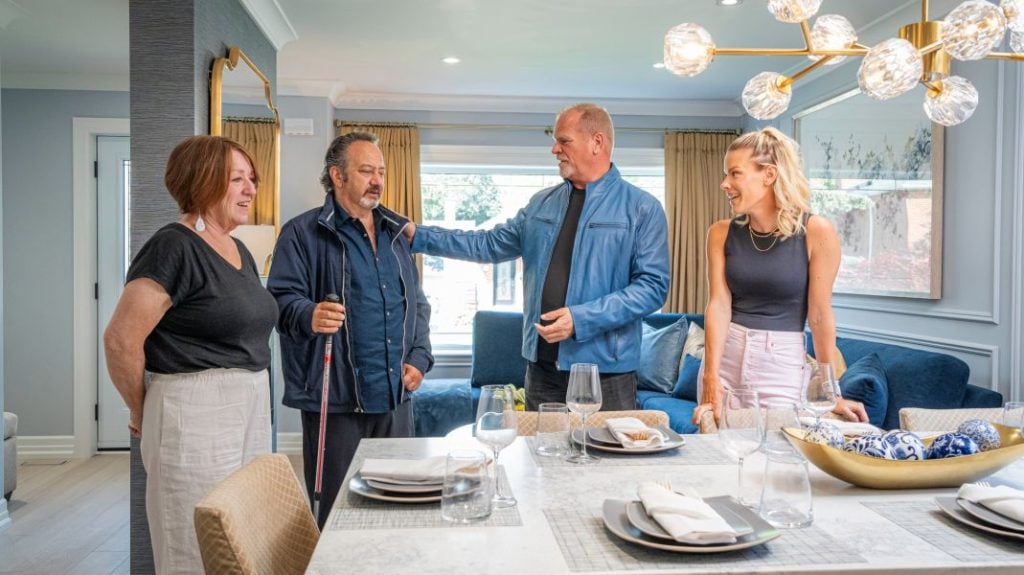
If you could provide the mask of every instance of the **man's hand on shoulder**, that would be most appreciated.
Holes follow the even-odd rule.
[[[556,343],[570,338],[574,332],[574,322],[569,308],[564,307],[540,315],[541,323],[534,324],[539,336],[549,343]]]

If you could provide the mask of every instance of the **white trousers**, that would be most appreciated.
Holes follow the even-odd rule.
[[[269,453],[271,445],[269,381],[267,371],[255,372],[239,369],[210,369],[203,372],[171,375],[151,374],[145,398],[141,436],[141,456],[147,473],[146,506],[157,575],[204,573],[193,521],[194,507],[216,484],[260,454]]]
[[[799,403],[805,375],[804,368],[806,355],[805,336],[803,332],[770,331],[749,329],[734,323],[730,323],[719,369],[719,378],[722,392],[734,389],[752,389],[758,391],[758,399],[762,406],[775,402],[786,402]]]

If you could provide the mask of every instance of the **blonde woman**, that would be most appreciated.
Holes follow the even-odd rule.
[[[725,176],[721,184],[736,218],[715,222],[709,229],[707,244],[708,278],[710,295],[705,314],[706,345],[701,377],[700,403],[693,413],[695,424],[708,409],[718,418],[723,390],[755,388],[762,404],[777,400],[799,401],[805,357],[805,325],[810,327],[819,363],[832,363],[835,350],[835,322],[830,298],[840,262],[840,245],[833,225],[825,218],[810,212],[808,181],[801,171],[797,143],[773,127],[741,135],[730,146],[724,162]],[[841,400],[834,411],[849,420],[867,421],[865,410],[860,402]]]

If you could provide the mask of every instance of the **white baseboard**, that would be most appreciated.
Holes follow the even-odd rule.
[[[288,455],[302,455],[302,436],[301,432],[279,432],[277,435],[277,453]]]
[[[51,436],[17,436],[17,443],[18,457],[19,461],[46,459],[70,458],[74,456],[75,444],[75,436],[59,435]]]

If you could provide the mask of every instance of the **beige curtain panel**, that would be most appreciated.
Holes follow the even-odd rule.
[[[418,223],[422,221],[422,207],[420,191],[420,141],[418,128],[414,126],[397,126],[370,124],[345,123],[339,126],[338,135],[359,131],[375,134],[379,139],[379,146],[383,154],[386,170],[384,191],[381,202],[384,206]]]
[[[718,188],[723,178],[723,163],[726,150],[736,136],[730,133],[675,132],[666,134],[664,139],[665,161],[665,196],[669,239],[671,286],[664,310],[669,312],[704,313],[708,298],[706,251],[706,233],[712,222],[731,216],[727,196]]]
[[[245,148],[252,157],[261,180],[254,206],[249,215],[249,224],[276,225],[276,218],[278,210],[277,144],[276,125],[270,122],[235,119],[226,119],[223,123],[223,135],[235,141]]]

